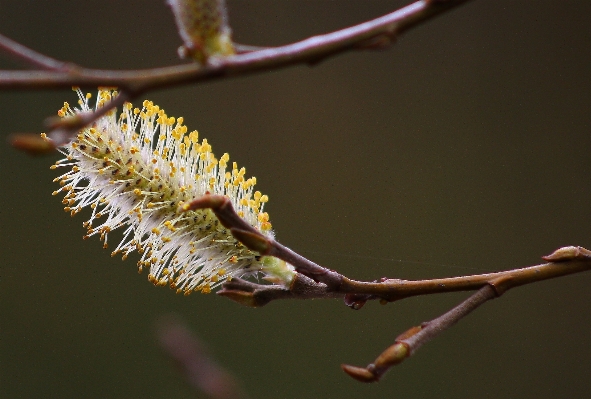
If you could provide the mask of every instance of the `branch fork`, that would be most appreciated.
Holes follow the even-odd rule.
[[[349,308],[359,310],[368,300],[379,299],[381,303],[393,302],[410,296],[459,291],[477,291],[447,313],[432,320],[411,328],[397,337],[392,345],[379,355],[376,360],[364,368],[345,364],[340,367],[349,375],[360,382],[377,382],[391,367],[400,363],[412,355],[424,344],[431,340],[489,300],[500,296],[510,289],[518,286],[591,269],[591,251],[581,247],[563,247],[542,258],[550,263],[518,269],[478,275],[416,281],[382,278],[373,282],[356,281],[307,260],[274,240],[267,238],[239,217],[233,208],[228,197],[207,194],[202,197],[181,205],[179,211],[209,208],[226,228],[230,229],[234,237],[250,249],[264,255],[277,257],[291,264],[296,268],[297,274],[288,288],[277,285],[263,285],[239,279],[225,282],[218,294],[246,306],[253,307],[263,306],[274,300],[283,299],[341,298]]]

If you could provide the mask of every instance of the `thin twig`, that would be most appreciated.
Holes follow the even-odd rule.
[[[230,230],[233,236],[248,248],[261,254],[262,255],[273,256],[292,264],[298,272],[316,281],[325,284],[327,288],[333,291],[339,292],[344,276],[332,270],[323,267],[305,258],[279,243],[275,240],[267,237],[262,234],[240,217],[235,211],[230,201],[226,196],[218,195],[211,195],[207,194],[188,203],[179,205],[179,211],[183,212],[191,210],[208,208],[212,210],[222,225]]]
[[[223,290],[217,293],[246,305],[253,306],[262,306],[274,300],[293,299],[343,298],[348,306],[356,310],[360,309],[367,300],[395,301],[414,296],[451,292],[476,290],[493,282],[505,279],[511,288],[544,280],[591,270],[591,259],[575,258],[561,262],[551,262],[520,269],[508,270],[489,274],[455,277],[443,279],[421,280],[387,280],[383,283],[368,283],[351,280],[359,284],[346,287],[340,290],[332,290],[325,284],[316,282],[302,274],[297,275],[292,285],[289,289],[276,285],[263,285],[236,279],[223,285]],[[391,293],[383,296],[377,295],[368,295],[356,291],[360,285],[362,288],[364,284],[370,284],[374,287],[386,289]]]
[[[325,284],[318,283],[302,274],[297,273],[288,289],[280,285],[264,285],[255,283],[238,278],[234,278],[230,281],[223,284],[222,289],[217,292],[217,294],[249,307],[260,307],[265,305],[274,300],[283,299],[314,299],[343,298],[343,294],[329,290]]]
[[[230,230],[233,236],[251,250],[256,251],[262,255],[273,256],[292,264],[297,272],[322,285],[312,288],[307,280],[301,291],[294,292],[291,296],[301,298],[307,295],[317,298],[324,292],[327,297],[335,297],[334,293],[349,295],[348,302],[354,303],[353,308],[359,309],[367,299],[376,299],[394,301],[413,296],[448,292],[477,290],[494,282],[496,288],[501,281],[503,290],[530,283],[584,271],[591,269],[591,252],[581,247],[565,247],[544,258],[548,263],[523,268],[484,274],[427,280],[414,281],[384,278],[377,282],[366,282],[350,279],[335,271],[321,266],[301,256],[273,239],[266,237],[238,216],[228,198],[224,196],[207,194],[188,203],[182,204],[178,209],[183,212],[190,210],[210,208],[222,225]],[[271,299],[283,299],[290,296],[273,288],[268,292],[263,293],[265,286],[258,286],[253,289],[248,289],[244,292],[252,294],[255,292],[268,303]],[[236,291],[236,286],[227,288]]]
[[[0,89],[51,89],[75,86],[112,86],[143,91],[211,80],[263,72],[302,63],[315,64],[321,60],[350,50],[376,47],[376,38],[385,38],[388,44],[395,38],[404,32],[442,13],[469,1],[465,0],[428,1],[422,0],[413,3],[389,14],[354,26],[326,34],[312,37],[292,44],[214,59],[206,67],[195,63],[161,68],[121,71],[78,68],[71,72],[49,71],[0,71]],[[16,51],[8,41],[3,51],[10,52]]]
[[[246,396],[240,389],[233,376],[217,364],[207,352],[202,343],[191,332],[185,325],[174,317],[170,316],[160,320],[158,324],[157,335],[160,345],[165,354],[173,361],[188,384],[199,396],[204,395],[208,398],[215,399],[228,399],[245,398]]]
[[[124,90],[111,100],[93,112],[83,113],[79,113],[74,116],[64,118],[54,117],[47,118],[46,125],[50,130],[47,135],[42,135],[30,133],[24,133],[14,134],[9,137],[9,141],[13,147],[20,149],[32,155],[44,155],[52,152],[57,148],[69,142],[73,136],[77,134],[79,130],[92,123],[109,112],[110,110],[121,106],[133,96],[130,92]]]
[[[379,355],[374,362],[364,368],[348,365],[342,365],[343,370],[352,377],[362,382],[377,382],[389,368],[400,363],[412,355],[422,346],[450,327],[477,308],[489,300],[499,296],[510,289],[524,284],[531,283],[544,279],[558,276],[557,271],[563,268],[565,273],[569,274],[573,272],[591,269],[591,251],[578,247],[564,247],[543,258],[552,262],[538,267],[527,268],[519,270],[533,270],[533,274],[529,273],[516,277],[509,271],[494,274],[499,277],[490,279],[487,284],[454,308],[442,315],[430,321],[408,330],[395,339],[395,343]],[[539,278],[534,275],[540,274],[545,276]]]
[[[291,44],[273,48],[258,48],[241,45],[239,54],[222,58],[210,58],[208,64],[203,66],[197,63],[141,70],[101,70],[82,67],[72,63],[60,61],[33,50],[0,34],[0,50],[14,58],[43,69],[27,71],[0,70],[0,90],[19,89],[51,89],[75,86],[116,86],[126,94],[125,101],[129,101],[149,90],[268,71],[302,63],[311,65],[331,56],[353,49],[385,48],[400,34],[432,18],[470,0],[421,0],[384,16],[347,28],[330,33],[313,37]],[[10,139],[13,146],[35,155],[44,154],[69,141],[78,130],[93,122],[121,101],[115,100],[108,106],[74,122],[65,120],[55,125],[48,135],[52,142],[42,141],[30,134],[14,134]],[[276,248],[289,258],[300,257],[287,249]]]
[[[423,323],[419,326],[411,328],[396,338],[395,343],[379,355],[374,362],[363,368],[344,364],[341,366],[344,371],[353,378],[362,382],[377,382],[389,368],[404,361],[406,358],[411,356],[424,344],[428,342],[466,316],[481,305],[498,295],[492,285],[485,285],[461,303],[444,314],[428,322]]]
[[[352,377],[363,382],[377,382],[387,370],[413,354],[417,349],[454,324],[482,304],[514,287],[591,269],[591,251],[581,247],[564,247],[545,257],[549,263],[518,269],[486,274],[417,281],[386,279],[371,283],[352,280],[334,271],[327,269],[304,258],[274,240],[263,235],[236,214],[229,199],[224,196],[208,194],[189,203],[180,204],[179,211],[209,208],[213,211],[222,225],[230,230],[234,237],[250,249],[263,255],[274,256],[292,264],[298,273],[288,288],[275,285],[266,286],[237,279],[225,283],[218,294],[250,307],[262,306],[276,299],[344,298],[346,304],[354,309],[360,309],[367,300],[380,298],[383,302],[399,300],[411,296],[458,291],[479,290],[462,303],[436,319],[408,330],[397,338],[394,344],[388,348],[372,363],[364,368],[348,365],[342,365],[343,370]]]
[[[46,123],[51,130],[50,134],[48,134],[49,138],[53,141],[56,146],[60,146],[68,142],[72,136],[76,134],[81,129],[97,120],[108,113],[111,109],[120,107],[126,102],[130,100],[135,94],[127,90],[123,90],[118,93],[119,94],[93,112],[83,113],[78,113],[74,116],[65,118],[56,117],[47,119]]]
[[[4,52],[16,60],[24,62],[31,66],[46,70],[64,72],[72,74],[82,68],[74,63],[61,61],[40,53],[25,46],[5,36],[0,34],[0,52]]]

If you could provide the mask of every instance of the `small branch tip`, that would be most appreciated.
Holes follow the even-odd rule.
[[[551,254],[546,256],[543,256],[542,259],[551,262],[559,262],[572,260],[576,259],[585,260],[591,260],[591,251],[585,248],[578,246],[566,246],[568,247],[563,247],[556,250]]]
[[[37,156],[46,155],[54,152],[56,148],[54,143],[45,136],[40,136],[39,134],[27,133],[20,133],[9,136],[8,140],[11,146],[12,146],[18,150],[23,151],[33,156]]]
[[[357,367],[345,364],[342,364],[341,367],[343,371],[356,380],[362,382],[367,383],[376,382],[379,380],[376,375],[375,375],[370,371],[366,368]]]
[[[206,194],[201,197],[194,200],[190,202],[183,204],[178,208],[179,212],[184,212],[192,210],[200,209],[204,209],[208,208],[214,210],[221,208],[228,200],[226,197],[218,195],[212,195]]]
[[[253,308],[261,306],[265,304],[258,303],[253,293],[251,292],[242,291],[238,290],[234,290],[223,288],[217,292],[217,295],[227,298],[242,305],[249,307],[253,307]]]

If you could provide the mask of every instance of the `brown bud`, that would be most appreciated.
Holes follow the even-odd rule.
[[[221,289],[216,294],[227,298],[242,305],[249,307],[256,307],[260,306],[255,299],[254,294],[251,292],[233,290]]]
[[[266,237],[259,233],[255,233],[236,228],[231,228],[230,230],[233,236],[248,248],[253,251],[259,252],[261,254],[267,254],[270,248],[270,243]]]
[[[389,347],[377,357],[374,363],[377,369],[386,368],[400,363],[407,357],[408,357],[410,352],[407,344],[401,342],[397,342]]]
[[[376,382],[377,380],[376,376],[366,368],[362,368],[350,365],[342,364],[341,367],[347,374],[358,381],[368,383],[372,382]]]
[[[10,144],[15,148],[19,150],[27,152],[28,154],[36,156],[41,155],[45,155],[51,153],[56,149],[54,143],[47,139],[42,138],[39,134],[27,133],[22,133],[18,134],[10,135],[9,140]]]

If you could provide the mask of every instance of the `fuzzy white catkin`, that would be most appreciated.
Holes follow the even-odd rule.
[[[180,205],[208,193],[225,196],[229,198],[238,215],[269,238],[273,237],[269,216],[263,209],[268,197],[253,189],[257,178],[245,178],[245,169],[237,167],[236,163],[228,170],[229,154],[224,154],[219,160],[213,155],[211,146],[206,139],[199,140],[197,131],[188,132],[182,118],[169,117],[163,110],[149,101],[144,101],[141,109],[126,103],[119,115],[113,109],[89,127],[80,131],[75,139],[61,149],[66,158],[58,161],[52,169],[66,167],[69,171],[55,179],[62,187],[52,194],[65,192],[64,209],[74,215],[84,208],[91,208],[91,216],[83,225],[88,230],[85,239],[98,234],[107,248],[108,234],[114,229],[123,229],[123,238],[111,255],[121,254],[125,260],[132,251],[139,251],[138,270],[149,269],[148,279],[156,285],[169,287],[186,294],[196,291],[207,293],[228,279],[261,272],[274,282],[288,284],[293,276],[293,267],[275,258],[261,257],[238,242],[209,209],[201,209],[182,212],[178,210]],[[61,118],[92,110],[89,104],[90,94],[85,95],[75,87],[79,98],[78,107],[73,108],[67,103],[57,112]],[[99,89],[95,109],[100,107],[117,95],[114,90]]]

